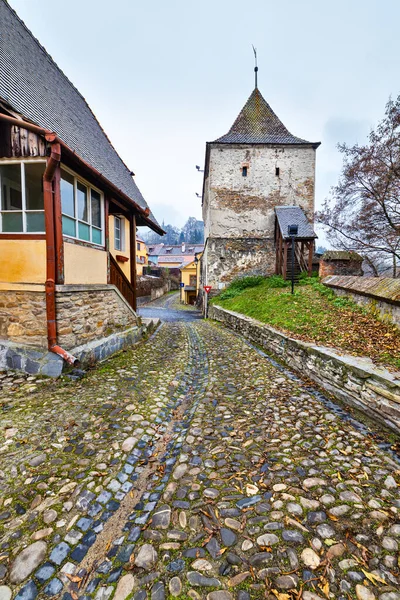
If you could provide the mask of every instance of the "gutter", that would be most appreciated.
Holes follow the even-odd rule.
[[[7,122],[17,127],[29,130],[37,134],[44,136],[48,142],[47,136],[50,136],[51,142],[49,143],[56,143],[60,145],[66,153],[75,158],[98,179],[99,179],[118,196],[122,197],[126,201],[135,208],[144,220],[148,222],[150,227],[162,235],[166,233],[162,228],[158,227],[148,218],[150,210],[147,206],[146,210],[141,207],[120,189],[112,183],[104,176],[87,162],[76,154],[69,146],[58,137],[56,133],[26,121],[0,113],[0,120]]]
[[[79,366],[79,360],[67,351],[57,345],[56,316],[55,286],[56,270],[56,255],[55,244],[53,186],[53,182],[56,170],[59,165],[61,157],[61,147],[55,134],[45,134],[46,141],[51,144],[51,153],[48,159],[45,171],[43,177],[43,189],[45,220],[46,242],[46,280],[45,284],[48,349],[52,352],[60,356],[69,364],[75,366]]]

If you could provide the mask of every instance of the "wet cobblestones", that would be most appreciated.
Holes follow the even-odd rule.
[[[9,600],[9,594],[21,600],[39,598],[136,600],[174,598],[218,600],[279,599],[399,600],[400,487],[398,465],[367,436],[327,407],[298,381],[291,379],[238,337],[209,322],[165,323],[149,341],[99,367],[81,381],[54,384],[19,398],[3,390],[3,402],[0,488],[1,492],[0,600]]]

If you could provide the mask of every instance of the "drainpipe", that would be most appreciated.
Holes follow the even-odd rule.
[[[56,140],[56,134],[46,134],[45,138],[51,145],[51,152],[43,177],[43,187],[45,220],[46,242],[46,281],[45,285],[46,299],[47,332],[48,338],[48,349],[60,356],[68,363],[75,366],[79,366],[79,361],[72,355],[61,347],[57,345],[56,320],[55,285],[56,271],[56,258],[55,245],[53,187],[53,181],[56,169],[60,163],[61,155],[61,146]]]

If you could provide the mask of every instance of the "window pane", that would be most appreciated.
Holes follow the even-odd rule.
[[[99,193],[94,190],[91,190],[91,203],[92,217],[91,222],[93,226],[100,228],[101,226],[101,198]]]
[[[78,235],[79,239],[87,241],[90,241],[90,227],[87,225],[83,223],[79,222],[78,225]]]
[[[100,245],[102,242],[102,234],[100,229],[98,229],[92,228],[92,242]]]
[[[23,232],[23,224],[22,213],[14,212],[3,213],[2,214],[2,232]]]
[[[42,178],[45,168],[45,163],[25,163],[25,182],[26,204],[26,210],[43,210],[44,205],[43,200]]]
[[[0,165],[1,189],[1,210],[22,210],[21,176],[21,164],[17,164],[13,165]]]
[[[115,249],[121,251],[121,219],[118,217],[114,217],[114,243]]]
[[[63,213],[73,217],[75,216],[74,191],[74,177],[65,171],[61,170],[61,195],[62,211]]]
[[[64,216],[62,216],[62,228],[63,234],[74,237],[76,236],[75,225],[75,221],[72,219],[68,217]]]
[[[87,193],[87,189],[85,186],[78,182],[77,186],[78,214],[78,219],[88,222],[88,212]]]
[[[45,230],[44,212],[37,212],[35,213],[26,213],[27,228],[27,232],[44,232]]]

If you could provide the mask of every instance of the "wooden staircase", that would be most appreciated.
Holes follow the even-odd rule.
[[[136,311],[136,291],[112,255],[109,255],[110,261],[110,284],[115,285],[131,307]]]

